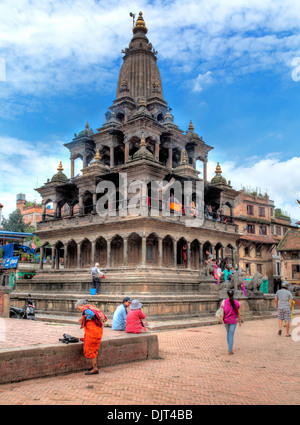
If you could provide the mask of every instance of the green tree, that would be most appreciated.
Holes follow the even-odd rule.
[[[19,232],[26,232],[27,230],[26,224],[24,223],[22,215],[20,210],[18,209],[16,210],[10,214],[8,219],[3,218],[2,223],[3,229],[4,231]]]
[[[16,210],[10,214],[8,219],[3,218],[2,222],[3,230],[6,231],[25,233],[35,233],[36,229],[36,228],[27,224],[23,222],[23,217],[20,210],[18,209]],[[37,249],[40,245],[40,239],[36,236],[35,235],[33,239]],[[26,243],[27,242],[32,240],[31,236],[25,238]]]

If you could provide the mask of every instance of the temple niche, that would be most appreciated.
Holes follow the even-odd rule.
[[[133,29],[133,35],[129,44],[123,51],[123,62],[117,83],[116,97],[105,115],[105,123],[94,131],[87,122],[83,130],[64,146],[70,151],[71,175],[66,177],[61,162],[53,177],[37,190],[43,198],[43,221],[39,223],[37,233],[41,240],[41,254],[40,271],[34,280],[51,280],[52,274],[62,273],[64,281],[71,280],[75,272],[82,277],[82,282],[89,278],[87,271],[95,262],[99,262],[107,277],[109,285],[103,282],[103,293],[151,293],[158,292],[201,293],[201,271],[205,266],[206,252],[211,252],[219,259],[229,252],[232,264],[237,264],[236,240],[240,237],[232,215],[232,208],[236,192],[220,178],[207,181],[207,166],[208,154],[212,149],[196,131],[194,124],[190,121],[185,132],[176,125],[172,111],[164,97],[161,78],[157,63],[157,53],[147,38],[148,30],[141,12]],[[51,246],[51,273],[43,271],[43,257],[46,246]],[[50,201],[53,205],[53,213],[48,214],[47,206]],[[76,173],[75,161],[80,161],[81,169]]]

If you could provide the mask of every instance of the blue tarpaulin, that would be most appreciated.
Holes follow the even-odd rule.
[[[26,246],[11,243],[11,244],[4,245],[0,248],[2,248],[4,252],[3,254],[3,258],[6,258],[13,257],[13,251],[16,250],[22,251],[27,253],[34,254],[35,252],[33,249]]]

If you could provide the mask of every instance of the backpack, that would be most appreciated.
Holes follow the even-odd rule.
[[[79,342],[79,339],[77,337],[73,337],[73,336],[67,334],[63,334],[63,339],[60,339],[58,340],[66,344],[71,343],[75,343]]]

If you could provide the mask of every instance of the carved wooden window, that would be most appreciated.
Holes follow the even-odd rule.
[[[254,215],[254,209],[253,205],[249,205],[248,203],[247,208],[247,214],[250,215]]]
[[[259,207],[259,216],[261,217],[265,217],[265,208],[263,207]]]
[[[247,233],[254,234],[255,234],[255,225],[252,225],[248,224],[247,227]]]
[[[265,225],[261,225],[259,228],[259,234],[262,235],[267,235],[267,227]]]

